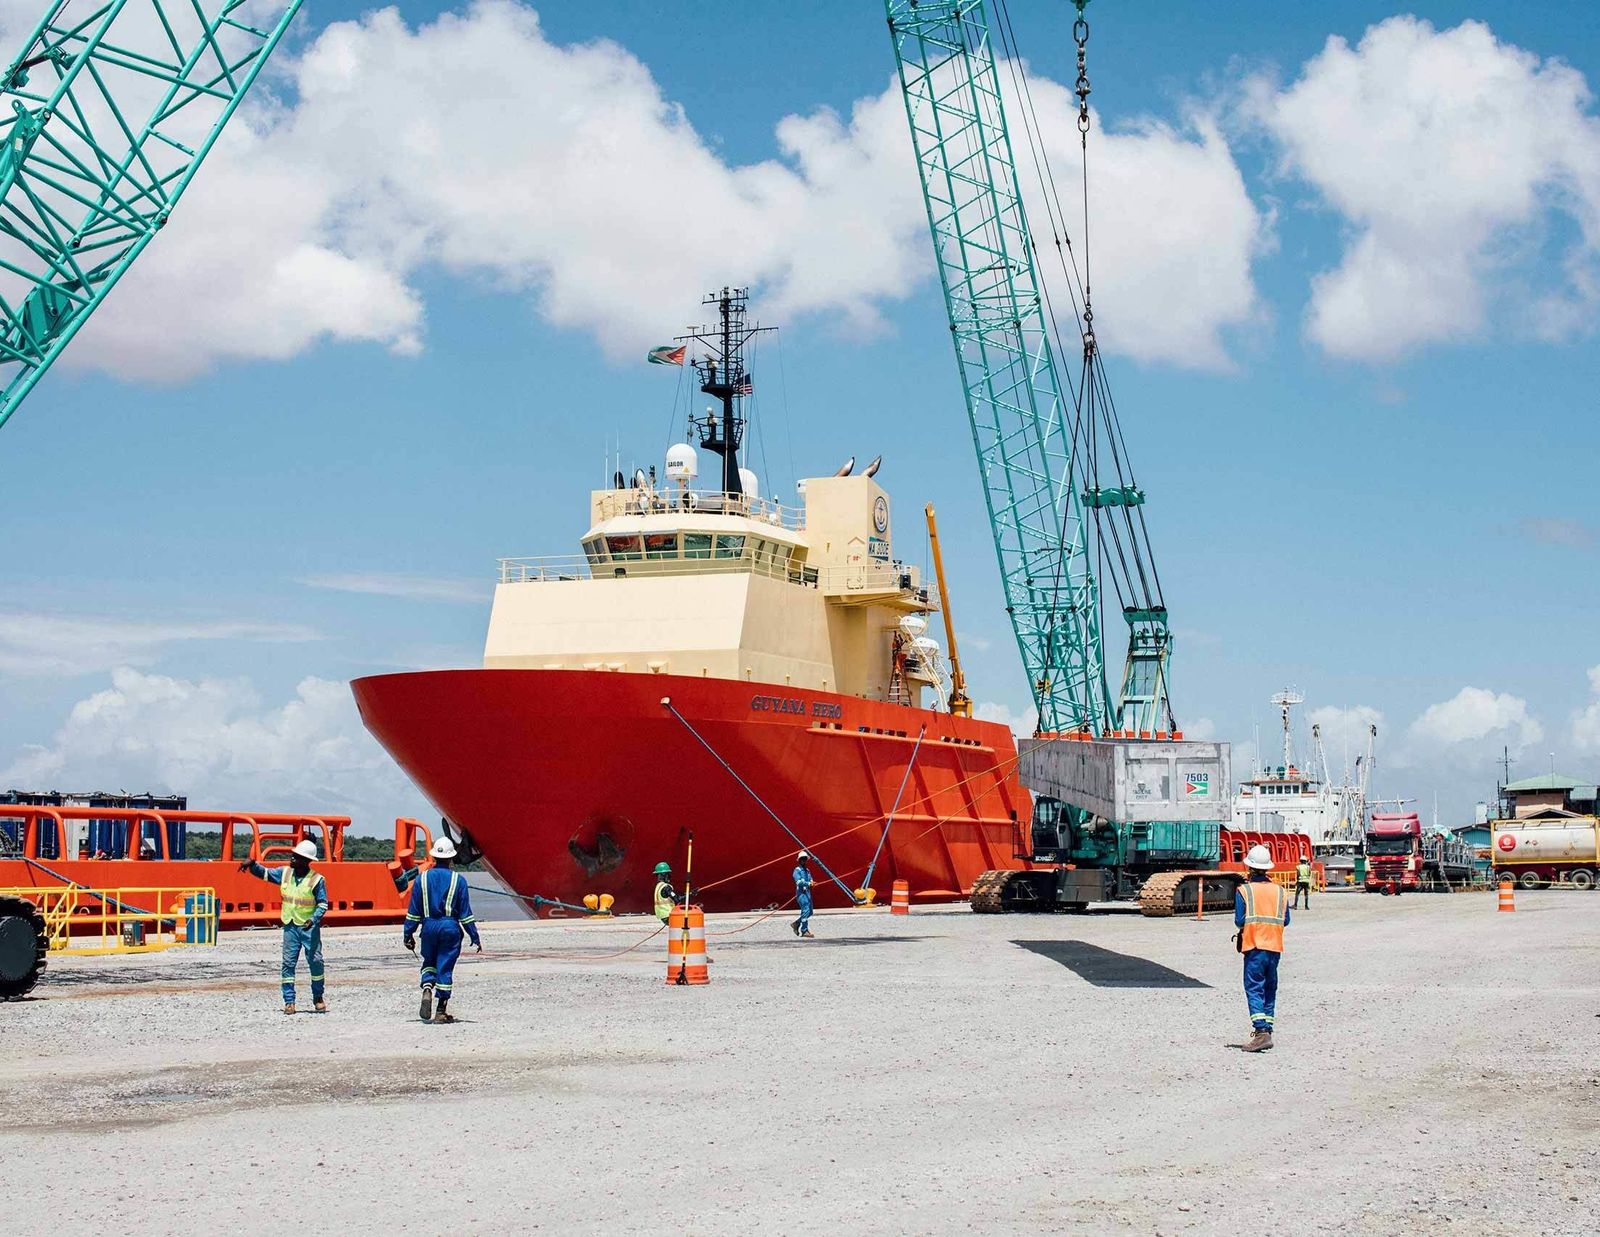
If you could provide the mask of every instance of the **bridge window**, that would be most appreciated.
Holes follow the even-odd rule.
[[[615,535],[605,537],[606,546],[612,558],[626,560],[639,559],[642,555],[640,537],[634,536]]]
[[[720,558],[738,558],[743,555],[745,540],[744,535],[717,535],[715,543],[715,557]]]
[[[683,536],[684,557],[692,559],[709,559],[712,554],[712,534],[708,533],[685,532]]]
[[[597,537],[583,542],[583,548],[591,564],[598,564],[604,561],[605,553],[602,540]]]
[[[646,559],[661,559],[676,558],[678,554],[678,533],[646,533],[643,538]]]

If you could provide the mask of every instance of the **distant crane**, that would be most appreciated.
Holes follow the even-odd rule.
[[[300,8],[303,0],[274,0],[261,7],[248,0],[120,0],[74,7],[71,0],[54,0],[0,79],[0,106],[9,114],[0,156],[0,427],[7,422],[38,381],[161,228]],[[266,18],[257,26],[242,19],[247,4]]]

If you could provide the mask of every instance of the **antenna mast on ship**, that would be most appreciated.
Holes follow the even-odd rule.
[[[1293,764],[1291,729],[1291,711],[1293,707],[1304,702],[1304,697],[1291,689],[1275,694],[1271,702],[1280,707],[1282,719],[1283,737],[1283,768],[1286,775]]]
[[[698,434],[700,445],[722,457],[722,493],[731,496],[743,495],[737,454],[746,420],[741,416],[742,399],[752,393],[752,379],[744,363],[744,347],[751,338],[776,328],[745,325],[748,289],[724,287],[720,292],[707,294],[702,304],[718,306],[719,322],[691,329],[687,334],[676,337],[675,342],[691,345],[702,351],[690,362],[701,379],[701,391],[720,400],[722,409],[720,425],[709,410],[703,420],[691,419],[691,428]]]

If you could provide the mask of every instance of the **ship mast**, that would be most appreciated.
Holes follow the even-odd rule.
[[[718,399],[722,406],[720,425],[709,409],[704,420],[691,419],[691,428],[697,433],[701,446],[719,455],[722,460],[722,494],[735,498],[743,493],[737,457],[745,423],[741,400],[752,393],[752,379],[744,363],[744,346],[753,336],[776,329],[745,325],[747,289],[725,287],[718,293],[709,293],[701,303],[718,307],[718,322],[689,330],[674,341],[699,348],[701,354],[690,362],[701,379],[701,391]]]
[[[1285,776],[1293,765],[1293,759],[1291,729],[1291,710],[1295,706],[1303,703],[1305,697],[1291,689],[1274,695],[1271,702],[1280,707],[1282,719],[1283,737],[1283,768]]]

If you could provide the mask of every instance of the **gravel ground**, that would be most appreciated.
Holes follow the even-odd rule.
[[[82,1224],[140,1234],[267,1229],[284,1208],[331,1232],[682,1231],[1233,1233],[1241,1227],[1357,1233],[1593,1233],[1600,1223],[1593,1183],[1600,1137],[1600,894],[1518,892],[1516,915],[1497,915],[1493,895],[1323,896],[1288,929],[1276,1050],[1254,1057],[1229,1048],[1249,1032],[1227,919],[1154,921],[1120,912],[1064,917],[977,917],[959,908],[819,914],[816,942],[795,941],[781,919],[711,918],[712,985],[678,990],[662,984],[665,948],[646,920],[491,925],[457,972],[456,1026],[416,1023],[413,963],[392,932],[332,931],[326,945],[331,1013],[284,1018],[277,1010],[276,933],[230,934],[217,949],[53,962],[33,1000],[0,1007],[10,1053],[0,1067],[0,1097],[14,1117],[0,1143],[10,1182],[6,1229],[26,1234]]]

